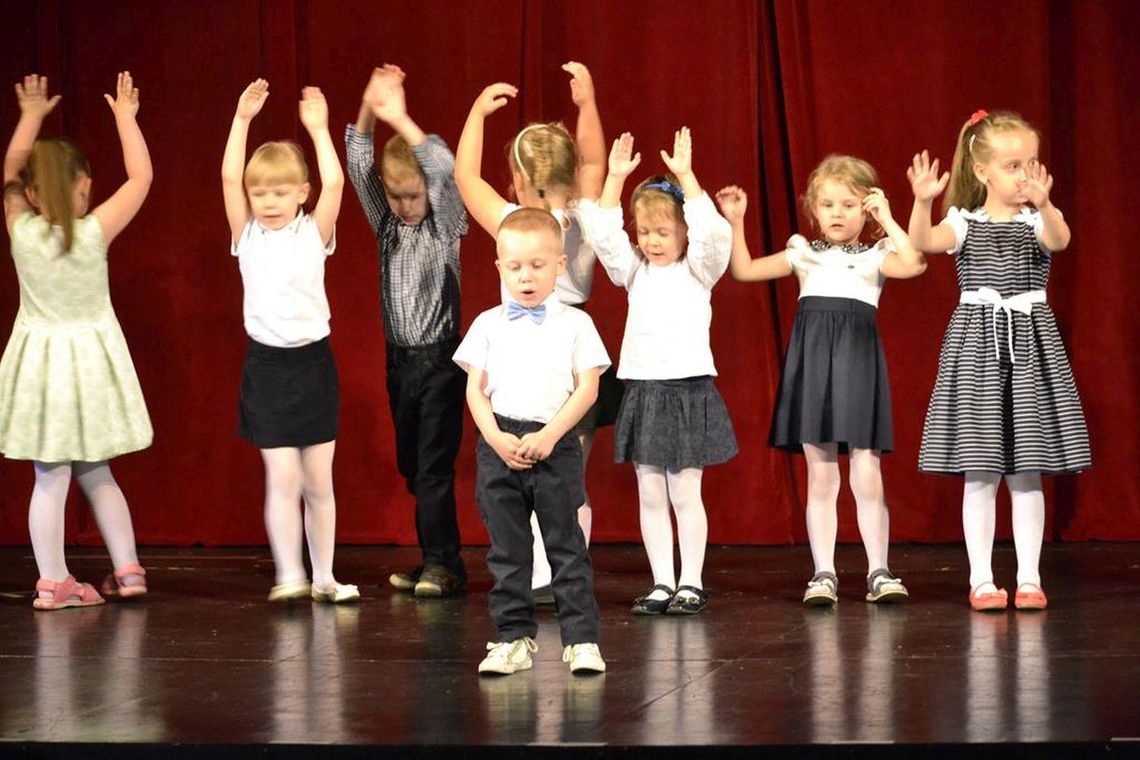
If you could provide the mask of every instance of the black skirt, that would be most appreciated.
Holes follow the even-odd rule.
[[[617,419],[624,391],[624,382],[617,377],[617,365],[615,361],[599,378],[598,394],[595,402],[586,412],[576,425],[575,430],[581,434],[593,434],[597,428],[614,425]],[[583,311],[587,311],[584,303],[580,304],[566,304]]]
[[[285,447],[303,447],[335,440],[338,430],[339,389],[335,363],[327,338],[297,348],[282,348],[267,346],[250,339],[244,361],[239,406],[238,435],[262,449]]]
[[[853,299],[808,296],[799,300],[783,370],[770,433],[769,445],[802,454],[804,443],[818,444],[837,443],[839,452],[848,453],[851,448],[871,449],[886,452],[893,450],[893,428],[890,391],[885,357],[876,324],[877,309],[872,305]]]
[[[627,383],[614,433],[615,462],[627,461],[664,468],[671,472],[722,463],[732,458],[738,451],[730,417],[711,376],[670,380],[632,380]]]

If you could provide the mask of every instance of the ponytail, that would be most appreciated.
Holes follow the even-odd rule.
[[[26,167],[21,172],[21,180],[25,188],[30,189],[29,199],[40,215],[50,224],[60,226],[63,231],[63,252],[69,252],[73,243],[75,211],[73,200],[75,185],[83,175],[89,176],[90,170],[86,160],[74,144],[64,139],[42,139],[35,142]]]
[[[576,195],[577,156],[573,141],[565,126],[559,123],[529,125],[519,132],[512,144],[510,155],[511,168],[521,174],[525,183],[538,197],[547,211],[551,210],[547,194],[551,189],[564,188],[572,195]]]

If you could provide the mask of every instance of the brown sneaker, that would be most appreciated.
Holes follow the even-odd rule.
[[[414,592],[416,597],[445,597],[454,595],[463,590],[467,580],[452,572],[442,565],[430,564],[425,566],[419,580],[415,586]]]
[[[414,591],[423,571],[423,566],[418,566],[411,570],[396,572],[391,574],[388,579],[389,584],[397,589],[410,592]]]

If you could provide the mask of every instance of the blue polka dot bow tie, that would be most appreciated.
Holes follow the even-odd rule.
[[[544,321],[546,314],[546,306],[542,304],[529,308],[513,301],[509,301],[507,309],[507,315],[510,320],[516,320],[524,316],[529,316],[534,323],[540,324]]]

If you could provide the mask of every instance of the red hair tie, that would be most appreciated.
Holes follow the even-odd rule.
[[[967,125],[972,127],[988,116],[988,112],[982,108],[973,113],[967,121]]]

